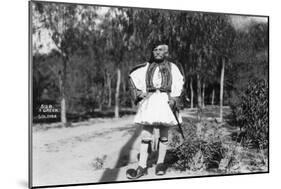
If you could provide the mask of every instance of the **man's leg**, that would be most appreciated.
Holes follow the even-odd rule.
[[[169,128],[164,126],[163,126],[159,128],[160,135],[159,142],[159,152],[158,157],[157,164],[164,163],[164,161],[166,153],[168,141],[168,132]]]
[[[140,153],[139,166],[143,167],[143,168],[147,167],[148,151],[149,143],[151,143],[152,139],[153,127],[151,126],[143,126],[142,132],[141,134],[141,138]]]
[[[159,143],[159,147],[158,158],[155,172],[157,176],[158,175],[164,175],[166,172],[167,167],[166,166],[164,163],[164,161],[166,154],[168,142],[168,132],[169,128],[164,126],[161,126],[159,130],[160,134]]]
[[[141,137],[140,154],[139,165],[137,169],[128,169],[126,173],[128,179],[135,179],[139,178],[144,175],[147,174],[147,167],[148,151],[149,143],[151,142],[152,138],[153,127],[149,126],[143,126],[143,128],[141,133]]]

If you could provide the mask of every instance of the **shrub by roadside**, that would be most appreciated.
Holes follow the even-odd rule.
[[[192,120],[186,121],[183,128],[186,138],[183,142],[176,131],[172,132],[172,139],[170,145],[172,154],[174,155],[176,160],[172,165],[173,168],[183,171],[189,170],[192,171],[203,172],[207,171],[216,174],[230,174],[239,173],[262,172],[268,171],[268,161],[267,150],[251,149],[243,145],[235,139],[231,137],[234,131],[228,131],[227,127],[232,127],[224,123],[219,123],[213,120],[207,120],[203,119],[200,123]]]
[[[252,148],[264,149],[268,148],[268,141],[269,119],[269,112],[268,108],[269,104],[268,100],[268,84],[266,80],[260,79],[254,79],[249,82],[246,89],[240,93],[240,101],[232,104],[231,109],[232,107],[233,120],[234,124],[240,127],[241,131],[242,141],[243,146],[246,146]]]
[[[175,168],[182,170],[186,170],[187,169],[195,171],[198,170],[203,170],[215,168],[218,168],[221,160],[224,156],[226,150],[223,146],[223,140],[217,127],[218,125],[213,121],[202,121],[197,123],[194,121],[190,121],[184,125],[184,131],[186,139],[180,144],[181,142],[178,135],[173,135],[171,144],[170,145],[172,148],[172,152],[176,155],[178,160],[175,164]]]

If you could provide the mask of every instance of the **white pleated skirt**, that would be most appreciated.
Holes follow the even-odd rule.
[[[172,126],[177,125],[177,121],[168,103],[169,98],[168,97],[167,93],[161,92],[158,90],[142,100],[139,104],[138,110],[135,117],[134,122],[134,123],[138,124],[147,125],[154,125]],[[178,113],[178,119],[180,123],[182,122],[182,118]]]

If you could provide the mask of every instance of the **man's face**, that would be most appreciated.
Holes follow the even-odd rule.
[[[168,48],[167,45],[161,45],[157,46],[157,47],[153,49],[153,53],[154,59],[159,60],[163,60],[168,52]]]

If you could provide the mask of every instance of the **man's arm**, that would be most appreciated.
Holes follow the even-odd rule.
[[[146,93],[145,93],[138,89],[136,87],[134,84],[134,83],[131,77],[129,77],[129,81],[130,91],[131,95],[134,100],[134,103],[135,105],[139,102],[144,98],[146,97]]]
[[[171,63],[172,83],[171,92],[169,98],[169,104],[173,110],[178,109],[182,106],[181,97],[181,95],[183,91],[184,82],[184,78],[183,74],[180,70],[176,64],[172,63]]]
[[[145,78],[147,66],[147,63],[143,63],[136,66],[130,71],[129,79],[130,87],[131,94],[134,100],[135,105],[136,104],[144,98],[146,97],[146,87]]]

